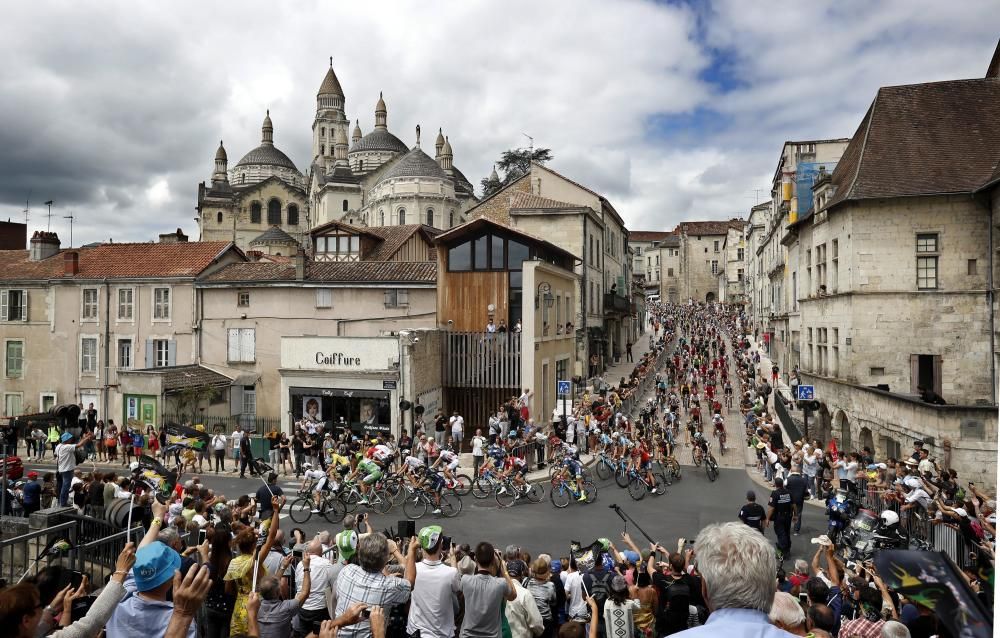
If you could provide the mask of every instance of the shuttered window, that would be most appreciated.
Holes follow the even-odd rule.
[[[332,289],[326,288],[316,288],[316,300],[315,304],[316,308],[332,308]]]
[[[402,289],[391,289],[384,292],[384,305],[388,308],[395,308],[408,306],[408,290]]]
[[[255,328],[232,328],[228,330],[228,362],[249,362],[251,363],[255,361]]]
[[[28,305],[28,296],[26,290],[13,289],[0,291],[0,320],[9,321],[27,321],[28,317],[27,309]]]

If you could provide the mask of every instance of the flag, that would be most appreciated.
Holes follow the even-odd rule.
[[[593,568],[600,559],[601,554],[604,550],[603,546],[600,541],[596,541],[586,546],[582,546],[579,541],[570,541],[571,557],[575,560],[578,571],[587,571]]]
[[[56,536],[50,539],[38,556],[38,560],[48,557],[58,557],[75,548],[72,542],[67,539]]]
[[[176,486],[177,478],[176,472],[168,470],[161,464],[153,458],[147,455],[141,455],[138,460],[139,465],[136,478],[144,483],[156,494],[165,497],[169,496]]]
[[[883,550],[875,556],[876,569],[888,588],[893,589],[913,602],[932,611],[954,637],[985,638],[992,636],[992,618],[969,587],[960,573],[944,552],[932,552],[901,550]]]
[[[190,427],[174,424],[164,425],[168,448],[186,448],[200,451],[206,449],[209,443],[210,438],[207,433]]]
[[[261,457],[251,459],[251,464],[253,467],[255,472],[262,477],[266,477],[270,473],[274,472],[273,468],[265,462]]]

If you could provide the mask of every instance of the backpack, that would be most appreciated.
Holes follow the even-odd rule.
[[[590,587],[590,594],[597,603],[602,619],[605,602],[609,599],[609,591],[610,585],[613,575],[611,572],[604,571],[600,576],[592,575],[592,583]]]

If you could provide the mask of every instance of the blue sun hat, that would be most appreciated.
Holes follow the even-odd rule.
[[[133,572],[137,592],[145,592],[156,588],[173,578],[175,571],[180,567],[181,559],[177,552],[160,541],[156,541],[136,551]]]
[[[60,438],[61,443],[65,443],[72,440],[73,439],[73,435],[72,434],[68,432],[64,432]]]

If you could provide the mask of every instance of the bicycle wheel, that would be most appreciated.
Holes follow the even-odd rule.
[[[711,460],[707,460],[705,464],[708,477],[710,481],[714,482],[718,476],[718,471],[714,461],[710,459]]]
[[[343,503],[338,499],[330,497],[326,500],[323,515],[326,520],[332,524],[337,525],[341,523],[346,515],[346,509]]]
[[[607,480],[611,478],[612,470],[611,466],[603,460],[599,460],[596,466],[596,473],[598,477],[602,480]]]
[[[449,518],[455,517],[461,512],[463,505],[461,497],[455,491],[446,491],[441,494],[441,502],[440,507],[442,516]]]
[[[403,510],[404,514],[408,519],[415,520],[419,519],[426,513],[428,504],[425,495],[414,492],[408,496],[403,505]]]
[[[550,499],[553,505],[558,508],[565,508],[568,506],[571,496],[569,491],[565,484],[559,483],[560,484],[553,485],[550,494]]]
[[[338,494],[338,499],[344,504],[345,508],[348,513],[353,512],[357,509],[358,503],[360,496],[359,492],[353,488],[343,491]]]
[[[498,488],[495,493],[495,499],[498,505],[503,508],[510,507],[516,499],[515,487],[510,481],[506,481],[498,486]]]
[[[671,485],[666,473],[662,471],[653,471],[653,477],[656,483],[658,490],[655,495],[661,495],[664,493],[665,487]]]
[[[696,467],[701,465],[702,460],[696,452],[697,448],[693,448],[692,451],[692,461],[693,463]]]
[[[382,489],[378,490],[374,490],[370,501],[372,509],[381,514],[385,514],[389,512],[392,507],[391,497],[386,490]]]
[[[583,488],[587,498],[586,499],[585,503],[589,504],[595,501],[597,497],[597,488],[595,484],[591,481],[584,481]]]
[[[645,482],[637,476],[635,476],[629,481],[628,488],[629,494],[633,500],[640,501],[646,494],[647,490],[647,486]]]
[[[392,490],[388,490],[392,501],[392,506],[401,506],[408,496],[408,491],[407,486],[401,483],[399,483],[394,485]]]
[[[477,479],[473,482],[471,492],[475,499],[484,499],[490,496],[496,489],[493,480],[482,477],[477,477]]]
[[[453,491],[460,496],[468,495],[472,488],[472,479],[466,474],[454,474],[454,482]]]
[[[312,499],[303,497],[290,502],[288,514],[292,521],[301,524],[305,523],[311,518],[312,514],[313,503]]]
[[[625,468],[619,466],[616,471],[615,480],[617,485],[621,488],[626,488],[629,483],[629,474]]]
[[[679,463],[676,459],[671,457],[669,464],[669,471],[674,481],[680,481],[682,478],[681,467]]]
[[[532,503],[539,503],[544,496],[544,489],[541,483],[535,483],[530,485],[530,487],[524,496]]]

